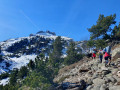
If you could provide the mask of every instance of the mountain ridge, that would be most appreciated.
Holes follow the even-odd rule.
[[[13,39],[9,39],[5,41],[1,42],[0,41],[1,51],[2,56],[3,54],[3,59],[4,59],[2,63],[1,61],[0,69],[0,73],[2,73],[6,71],[8,72],[9,71],[8,69],[12,70],[12,69],[16,68],[20,68],[21,67],[20,65],[24,66],[25,65],[29,62],[30,59],[34,60],[36,56],[40,54],[41,50],[42,52],[45,51],[45,52],[48,51],[49,53],[49,48],[53,47],[52,46],[52,43],[58,36],[55,35],[55,33],[49,31],[43,32],[45,31],[39,31],[39,32],[32,36],[31,35],[27,37],[22,37]],[[66,38],[68,37],[61,36],[61,37],[64,41],[68,42],[72,40],[71,38]],[[8,62],[10,67],[8,68],[7,69],[6,65]],[[14,65],[18,64],[18,66],[16,66]],[[12,66],[13,64],[14,66]]]

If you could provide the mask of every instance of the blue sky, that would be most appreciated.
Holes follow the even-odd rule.
[[[27,36],[31,33],[35,34],[37,32],[41,30],[45,30],[43,31],[49,30],[54,32],[58,35],[62,36],[66,36],[72,38],[76,41],[84,40],[88,40],[90,36],[90,34],[87,30],[87,28],[90,28],[94,23],[95,25],[99,15],[99,14],[103,14],[106,16],[116,13],[117,17],[116,16],[117,25],[120,21],[120,0],[0,0],[0,41],[3,41],[11,38],[15,38]]]

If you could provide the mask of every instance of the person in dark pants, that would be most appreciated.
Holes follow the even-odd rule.
[[[102,50],[99,50],[99,55],[100,63],[102,63],[103,55]]]
[[[105,62],[105,66],[106,66],[110,65],[111,59],[111,57],[106,51],[104,56]]]

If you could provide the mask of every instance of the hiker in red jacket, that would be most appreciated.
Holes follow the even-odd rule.
[[[92,56],[93,59],[97,58],[96,57],[95,53],[93,53]]]
[[[111,57],[109,53],[105,52],[104,58],[105,60],[105,66],[108,66],[109,65],[111,61]]]

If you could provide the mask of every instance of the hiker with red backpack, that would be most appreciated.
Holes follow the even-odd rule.
[[[104,50],[103,48],[105,62],[105,66],[109,66],[111,62],[111,55],[110,54],[111,50],[111,46],[107,46]]]
[[[92,54],[92,59],[95,59],[96,57],[96,51],[94,50]]]

